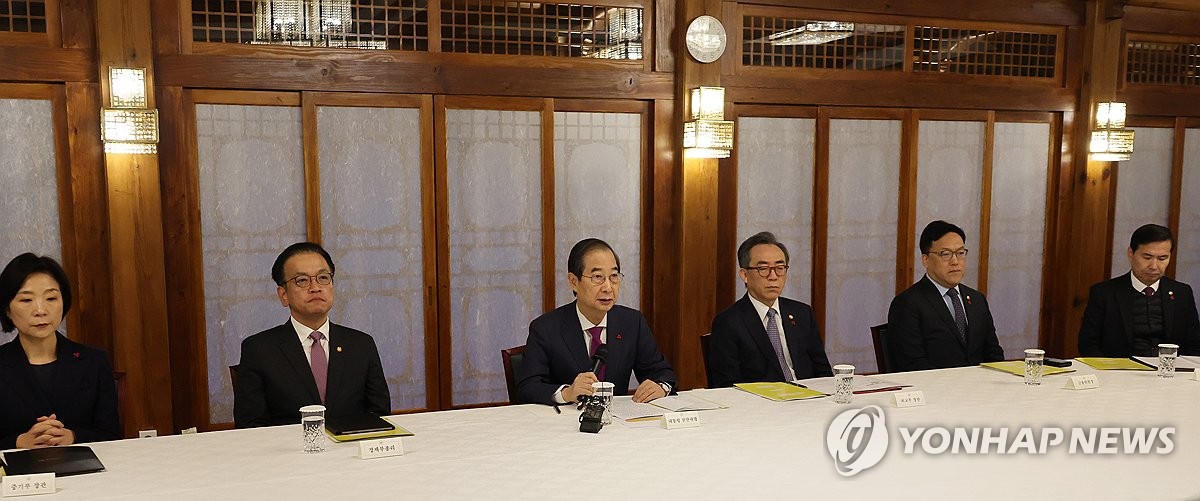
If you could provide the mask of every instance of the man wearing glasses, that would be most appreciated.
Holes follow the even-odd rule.
[[[921,233],[919,244],[921,260],[926,272],[922,279],[895,297],[889,309],[887,331],[895,371],[906,371],[967,366],[1003,360],[1004,354],[998,341],[987,301],[983,294],[960,283],[966,270],[968,250],[965,246],[965,233],[959,226],[938,220],[929,223]]]
[[[328,315],[334,300],[334,265],[328,253],[318,243],[303,242],[290,245],[276,259],[271,271],[280,303],[290,310],[290,320],[281,325],[246,338],[242,344],[234,404],[235,425],[239,428],[299,423],[299,408],[313,404],[324,404],[327,417],[352,416],[364,414],[387,415],[390,411],[390,396],[376,345],[371,336],[357,330],[331,323]]]
[[[833,375],[810,305],[781,297],[787,279],[789,256],[786,248],[771,232],[761,232],[746,239],[739,247],[737,255],[739,267],[738,273],[746,286],[746,295],[714,318],[708,343],[707,361],[711,387],[725,387],[748,382],[788,381]]]
[[[567,262],[567,279],[576,300],[541,316],[531,322],[524,358],[514,376],[518,380],[517,399],[523,403],[563,404],[576,401],[578,396],[592,394],[592,383],[603,381],[614,383],[616,395],[626,395],[632,373],[640,383],[633,392],[633,401],[647,402],[669,394],[676,383],[676,374],[659,350],[645,319],[639,311],[616,304],[622,277],[619,258],[608,244],[599,239],[589,238],[576,243],[571,250]],[[601,346],[606,346],[607,355],[603,366],[594,373],[592,357]]]

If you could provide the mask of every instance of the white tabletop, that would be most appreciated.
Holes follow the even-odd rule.
[[[730,405],[729,409],[701,411],[701,428],[670,430],[613,423],[597,434],[580,433],[574,408],[556,415],[550,407],[526,405],[393,416],[392,420],[417,434],[403,439],[404,456],[367,460],[357,459],[358,445],[330,443],[325,453],[302,454],[299,425],[90,444],[108,469],[103,473],[61,478],[54,499],[395,499],[401,496],[418,499],[707,499],[778,495],[828,495],[857,500],[871,494],[882,499],[1002,499],[1059,494],[1061,499],[1194,499],[1200,496],[1200,383],[1184,372],[1173,379],[1158,379],[1154,372],[1099,372],[1100,389],[1065,390],[1065,376],[1047,376],[1042,386],[1026,386],[1020,377],[977,367],[885,375],[886,379],[912,385],[926,394],[927,406],[902,409],[891,406],[892,393],[857,395],[850,405],[838,405],[829,398],[777,403],[735,389],[695,390],[692,394]],[[1175,427],[1171,454],[1070,455],[1065,445],[1051,448],[1047,454],[905,454],[898,428],[1008,427],[1012,435],[1021,427]],[[850,478],[838,475],[824,441],[827,425],[839,412],[872,404],[884,407],[890,438],[887,454],[879,464]],[[1077,375],[1095,372],[1076,361]]]

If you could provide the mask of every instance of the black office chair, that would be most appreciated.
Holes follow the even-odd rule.
[[[236,388],[239,372],[239,365],[233,365],[227,367],[229,371],[231,380],[231,387]]]
[[[886,373],[892,371],[890,349],[887,342],[887,323],[871,327],[872,339],[879,373]]]
[[[515,372],[519,367],[523,360],[523,354],[525,350],[525,345],[515,347],[501,350],[505,376],[510,403],[514,403],[516,400],[517,389],[516,385]]]

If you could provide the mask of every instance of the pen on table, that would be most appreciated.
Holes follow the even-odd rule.
[[[796,382],[790,381],[789,381],[786,383],[802,388],[806,388],[808,387],[804,385]]]
[[[556,412],[556,414],[561,414],[561,411],[558,404],[553,404],[554,409]]]

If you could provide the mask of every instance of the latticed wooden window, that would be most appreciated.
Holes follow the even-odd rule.
[[[0,32],[29,33],[45,33],[47,28],[46,21],[46,9],[44,0],[0,0]]]
[[[1175,85],[1200,86],[1200,43],[1165,43],[1138,41],[1130,40],[1127,45],[1126,62],[1126,82],[1141,84]]]
[[[926,26],[915,26],[913,40],[913,72],[929,72],[974,75],[1046,78],[1055,77],[1058,34],[980,29],[967,29]]]
[[[487,54],[534,55],[634,60],[642,60],[643,26],[643,9],[594,5],[536,3],[488,0],[443,0],[441,4],[441,35],[443,52]]]
[[[905,25],[853,23],[840,21],[795,19],[769,16],[743,16],[743,45],[742,64],[749,66],[787,67],[825,69],[847,69],[885,71],[902,71],[905,51]]]
[[[403,50],[428,50],[428,25],[427,0],[192,0],[193,41],[206,42]]]

